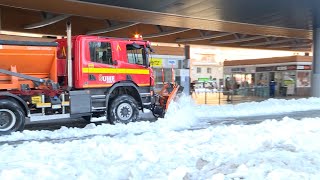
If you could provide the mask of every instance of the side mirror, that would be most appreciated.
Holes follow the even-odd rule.
[[[132,44],[134,48],[139,49],[141,48],[141,46],[135,43]]]
[[[114,60],[113,62],[113,66],[114,64],[115,66],[119,64],[118,63],[117,60]]]
[[[153,48],[152,49],[149,43],[148,43],[146,47],[149,49],[150,53],[154,53],[155,52]]]
[[[153,48],[149,47],[148,47],[151,53],[154,53],[155,52]]]
[[[142,50],[143,61],[143,65],[146,67],[150,67],[150,63],[148,57],[147,50],[148,49],[144,48]]]

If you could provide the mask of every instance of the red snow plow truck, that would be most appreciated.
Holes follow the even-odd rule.
[[[154,84],[153,72],[149,65],[149,54],[152,50],[149,42],[141,39],[124,39],[82,35],[71,37],[71,25],[67,24],[67,38],[52,42],[0,41],[0,134],[23,130],[26,122],[66,119],[81,117],[86,120],[90,121],[92,117],[105,117],[111,123],[129,123],[137,120],[140,111],[144,109],[150,109],[156,117],[163,117],[167,107],[171,100],[181,88],[179,85],[163,87],[159,94],[155,93],[153,88]]]

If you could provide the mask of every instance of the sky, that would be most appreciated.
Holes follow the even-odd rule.
[[[285,117],[280,121],[271,119],[267,119],[260,123],[248,125],[226,125],[216,124],[211,126],[208,122],[235,117],[248,117],[249,121],[251,116],[277,114],[297,111],[320,110],[320,98],[314,98],[291,100],[270,99],[262,102],[253,102],[234,105],[220,105],[212,106],[195,104],[190,97],[182,97],[178,102],[172,103],[166,117],[155,122],[137,122],[126,125],[121,124],[113,125],[105,124],[99,125],[89,124],[84,128],[63,128],[52,131],[47,130],[15,132],[10,135],[0,136],[0,179],[111,179],[132,179],[136,180],[149,179],[168,179],[172,180],[187,179],[211,179],[215,180],[232,179],[250,179],[254,180],[265,179],[275,180],[300,179],[319,179],[320,175],[320,126],[320,118],[306,118],[299,120]]]

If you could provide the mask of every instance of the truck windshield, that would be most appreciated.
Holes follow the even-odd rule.
[[[146,52],[144,46],[142,46],[135,44],[128,44],[126,47],[127,53],[128,63],[135,64],[143,65],[147,65],[146,56]]]

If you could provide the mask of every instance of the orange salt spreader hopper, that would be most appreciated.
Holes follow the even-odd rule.
[[[27,85],[31,88],[35,88],[35,82],[44,82],[48,79],[52,80],[53,82],[57,82],[57,68],[56,47],[51,46],[55,43],[47,43],[48,45],[44,43],[39,42],[39,44],[22,44],[16,45],[6,44],[6,41],[0,41],[0,52],[0,90],[5,89],[21,90],[21,84]],[[39,46],[40,43],[43,46]]]

